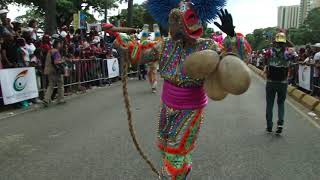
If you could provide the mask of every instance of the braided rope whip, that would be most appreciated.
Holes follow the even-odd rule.
[[[129,56],[128,53],[125,53],[123,66],[122,83],[124,101],[127,114],[129,130],[131,136],[135,147],[139,154],[149,166],[154,173],[160,178],[160,174],[158,170],[156,169],[154,165],[143,151],[140,146],[140,145],[137,140],[134,129],[133,124],[131,107],[129,98],[128,89],[128,66],[129,68],[128,60]]]

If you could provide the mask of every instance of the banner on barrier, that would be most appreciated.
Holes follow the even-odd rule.
[[[1,69],[0,72],[0,80],[3,98],[4,103],[5,105],[12,104],[26,100],[39,97],[39,93],[37,85],[35,70],[35,68],[31,67],[29,68],[21,68],[5,69]]]
[[[312,70],[311,66],[301,65],[299,65],[299,87],[300,87],[307,90],[311,91],[312,89],[311,84]]]
[[[88,31],[95,30],[98,32],[102,31],[102,29],[101,24],[87,24],[87,29]]]
[[[119,69],[119,63],[117,58],[113,58],[111,59],[107,59],[108,75],[109,78],[112,78],[120,76]]]

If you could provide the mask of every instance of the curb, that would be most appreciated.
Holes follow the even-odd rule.
[[[320,100],[305,93],[297,89],[296,87],[289,85],[288,88],[288,95],[308,109],[313,111],[317,114],[320,115]],[[250,69],[261,77],[264,78],[263,73],[261,70],[250,64],[248,66]]]

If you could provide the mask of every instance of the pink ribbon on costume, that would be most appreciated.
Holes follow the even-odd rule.
[[[163,103],[172,108],[180,110],[196,109],[200,109],[205,107],[208,103],[208,99],[204,89],[203,87],[192,87],[186,88],[178,87],[174,85],[167,81],[165,81],[163,86],[162,99]]]

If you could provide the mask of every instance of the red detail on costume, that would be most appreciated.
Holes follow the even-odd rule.
[[[114,27],[114,25],[109,23],[103,23],[102,26],[104,28],[109,29],[113,27]]]
[[[200,22],[199,18],[196,13],[191,9],[189,9],[185,11],[183,16],[184,28],[187,33],[187,34],[190,38],[195,39],[200,38],[200,37],[203,33],[203,28],[199,22]],[[195,28],[191,26],[198,26],[198,29],[192,29],[190,28]]]
[[[118,33],[114,33],[116,34],[115,37],[116,35],[116,40],[122,47],[127,48],[128,46],[129,45],[125,44],[121,38],[120,34]]]
[[[102,26],[103,30],[107,33],[112,36],[117,36],[118,34],[118,32],[116,32],[108,30],[108,29],[112,29],[110,28],[114,27],[114,25],[109,23],[103,23]]]
[[[242,33],[236,33],[237,38],[243,38],[244,42],[244,46],[245,46],[247,52],[250,53],[252,52],[252,47],[251,46],[245,37]]]
[[[130,54],[132,54],[135,47],[138,46],[138,47],[135,57],[133,57],[133,59],[132,64],[136,64],[138,60],[139,60],[141,55],[142,45],[138,43],[135,43],[131,42],[129,46],[129,50]]]
[[[188,129],[184,135],[181,141],[181,143],[178,148],[166,147],[161,143],[159,141],[158,146],[158,147],[165,152],[173,154],[183,155],[182,156],[187,154],[192,150],[194,149],[194,140],[191,146],[187,149],[184,147],[186,143],[187,139],[188,138],[190,134],[192,129],[202,113],[203,110],[202,109],[198,111],[191,123]]]
[[[199,21],[199,19],[193,10],[189,9],[185,12],[184,17],[184,21],[186,25],[193,25],[198,23]]]
[[[177,168],[170,164],[170,162],[168,160],[164,159],[163,162],[164,160],[164,165],[169,173],[169,174],[173,176],[172,179],[172,180],[176,179],[176,176],[180,175],[187,172],[191,167],[191,165],[188,165],[184,163],[182,167],[181,168]]]

